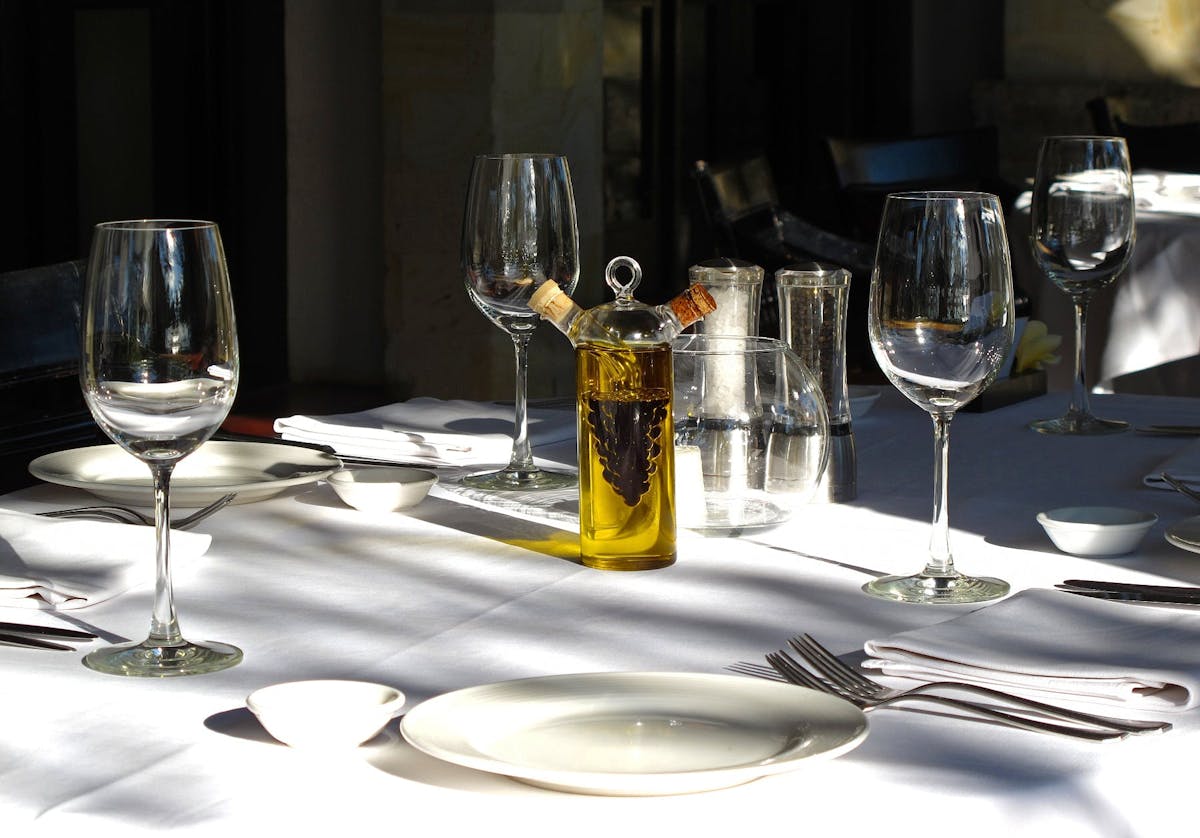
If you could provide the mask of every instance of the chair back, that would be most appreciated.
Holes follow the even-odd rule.
[[[26,469],[31,459],[50,451],[105,441],[82,399],[78,377],[80,357],[80,321],[85,261],[74,261],[0,274],[0,491],[11,491],[34,482]]]
[[[839,196],[845,231],[854,238],[874,242],[887,193],[918,190],[974,190],[1005,193],[1000,196],[1005,202],[1011,198],[998,182],[998,151],[997,132],[994,125],[971,130],[923,136],[886,139],[827,137],[826,144],[841,191]]]

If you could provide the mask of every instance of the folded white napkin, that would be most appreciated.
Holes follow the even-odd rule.
[[[503,464],[510,459],[514,427],[514,407],[488,402],[418,398],[357,413],[323,416],[293,416],[276,420],[273,428],[286,440],[329,445],[340,455],[439,466]],[[530,444],[539,445],[573,439],[575,434],[575,414],[571,410],[531,409],[527,412]]]
[[[1047,589],[1032,589],[955,619],[867,642],[865,667],[922,681],[951,680],[973,682],[1046,700],[1082,702],[1159,712],[1188,710],[1200,702],[1200,609],[1150,606],[1100,600]]]
[[[1169,458],[1158,465],[1143,477],[1143,481],[1145,485],[1155,488],[1159,488],[1174,491],[1173,487],[1162,479],[1161,474],[1165,472],[1187,483],[1200,484],[1200,439],[1190,443]]]
[[[1174,175],[1138,174],[1133,177],[1136,209],[1141,212],[1174,214],[1181,215],[1200,215],[1200,196],[1194,180],[1182,180],[1187,176]],[[1026,191],[1018,195],[1014,202],[1014,208],[1018,210],[1027,210],[1031,207],[1032,192]]]
[[[42,609],[77,609],[106,600],[154,578],[155,558],[154,531],[152,527],[80,520],[56,520],[8,510],[0,510],[0,606]],[[211,536],[173,531],[171,535],[171,559],[186,561],[201,556],[209,547]]]
[[[1189,215],[1200,215],[1200,178],[1194,175],[1160,172],[1144,172],[1134,175],[1133,179],[1137,209],[1142,211]]]

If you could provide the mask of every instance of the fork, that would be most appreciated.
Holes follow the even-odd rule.
[[[111,505],[92,506],[36,513],[42,517],[59,518],[91,518],[121,523],[153,526],[155,522],[153,517],[126,507]],[[226,506],[234,500],[236,493],[230,493],[189,515],[171,522],[171,529],[184,530],[190,528]]]
[[[1171,729],[1172,724],[1168,722],[1146,722],[1101,716],[1045,703],[1032,699],[1007,693],[978,684],[947,681],[928,682],[903,690],[889,688],[843,662],[808,634],[801,634],[790,639],[789,644],[802,658],[820,674],[845,690],[869,699],[878,699],[923,693],[940,688],[955,689],[1016,705],[1051,716],[1094,726],[1114,729],[1136,734],[1164,732]]]
[[[1167,473],[1163,472],[1160,476],[1165,482],[1178,491],[1193,500],[1200,501],[1200,493],[1183,481]]]
[[[865,712],[902,701],[917,701],[955,708],[1017,728],[1095,742],[1122,740],[1129,736],[1129,732],[1110,728],[1101,730],[1058,725],[1051,722],[1011,714],[988,705],[937,695],[903,692],[883,697],[869,697],[847,690],[828,680],[811,673],[784,651],[766,654],[770,666],[791,683],[839,697],[859,707]]]

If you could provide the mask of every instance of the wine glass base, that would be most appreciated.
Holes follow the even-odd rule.
[[[1126,421],[1103,419],[1084,413],[1071,412],[1061,418],[1038,420],[1030,423],[1029,428],[1044,434],[1079,435],[1104,435],[1125,432],[1131,427]]]
[[[461,484],[471,488],[493,491],[539,491],[569,488],[577,485],[578,479],[575,474],[539,469],[506,469],[498,471],[468,475],[461,479]]]
[[[195,643],[185,641],[167,646],[155,644],[150,640],[107,647],[90,653],[83,658],[84,665],[96,671],[122,676],[164,677],[210,673],[232,667],[243,659],[242,650],[230,645],[215,642]]]
[[[947,603],[970,603],[988,601],[1005,596],[1011,590],[1008,583],[998,579],[986,577],[970,577],[957,574],[946,576],[934,576],[923,574],[906,576],[885,576],[862,585],[863,591],[874,596],[903,602],[936,604]]]

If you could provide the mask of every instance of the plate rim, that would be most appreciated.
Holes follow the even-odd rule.
[[[340,460],[331,454],[302,446],[265,441],[233,440],[218,440],[210,439],[201,444],[198,451],[207,446],[215,446],[225,449],[251,449],[262,451],[282,448],[298,453],[309,462],[300,464],[315,466],[315,471],[299,476],[242,483],[210,484],[188,487],[186,475],[172,484],[172,500],[185,493],[202,493],[220,495],[232,492],[246,494],[269,489],[272,494],[285,489],[318,481],[327,477],[342,466]],[[30,461],[27,468],[31,475],[44,482],[83,490],[93,494],[109,489],[123,493],[141,493],[152,490],[145,482],[132,483],[119,481],[75,479],[63,473],[65,470],[49,471],[46,466],[60,458],[85,457],[124,451],[118,444],[112,442],[60,450],[41,455]]]
[[[725,674],[673,671],[605,671],[535,676],[469,686],[425,699],[407,711],[400,724],[400,732],[409,745],[434,758],[472,769],[505,776],[546,788],[603,795],[642,796],[689,793],[719,789],[794,770],[810,760],[831,759],[856,748],[868,735],[869,723],[862,710],[844,699],[822,692],[784,683]],[[716,767],[639,773],[551,769],[508,761],[477,752],[456,751],[431,743],[419,727],[426,724],[425,715],[443,712],[442,704],[456,709],[460,720],[463,700],[513,686],[548,682],[591,681],[608,682],[658,679],[705,681],[736,686],[744,693],[762,692],[782,695],[781,690],[789,690],[792,701],[802,694],[845,713],[855,732],[832,747],[813,753],[799,745],[781,757],[777,755],[769,760]],[[804,701],[795,701],[798,712],[804,707]]]
[[[1200,541],[1193,541],[1185,540],[1175,532],[1178,527],[1189,522],[1196,522],[1197,529],[1200,529],[1200,515],[1194,515],[1176,522],[1168,527],[1164,533],[1164,538],[1173,545],[1183,550],[1194,553],[1200,553]]]

